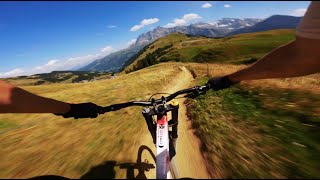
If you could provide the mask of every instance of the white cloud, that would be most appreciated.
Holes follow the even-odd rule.
[[[32,69],[35,71],[38,71],[35,73],[46,71],[52,70],[53,69],[60,65],[59,62],[61,60],[54,59],[53,60],[49,60],[46,64],[39,66],[38,66]]]
[[[31,68],[25,71],[19,68],[12,70],[8,72],[0,73],[0,77],[10,77],[22,75],[28,75],[42,73],[46,73],[57,70],[66,70],[77,69],[82,67],[98,59],[102,58],[115,51],[115,50],[117,50],[110,46],[107,46],[103,48],[98,52],[94,54],[90,54],[82,56],[74,57],[63,60],[54,59],[50,60],[45,64]]]
[[[182,19],[186,21],[189,21],[197,19],[201,19],[202,17],[197,14],[191,13],[189,14],[185,14]]]
[[[127,41],[127,46],[131,46],[131,45],[135,44],[137,39],[134,39],[130,40],[128,43]]]
[[[296,9],[291,12],[290,15],[295,16],[304,16],[305,12],[306,14],[307,9],[305,8],[298,8],[300,9]]]
[[[144,26],[140,25],[136,25],[134,26],[129,30],[132,31],[136,31],[142,28]]]
[[[201,19],[202,17],[197,14],[191,13],[190,14],[186,14],[180,19],[174,19],[172,23],[169,23],[163,27],[168,28],[169,28],[177,26],[181,26],[186,25],[190,22],[197,19]]]
[[[173,23],[169,23],[163,27],[167,28],[171,28],[177,26],[182,26],[187,25],[187,21],[186,21],[182,19],[175,19],[174,18]]]
[[[110,46],[107,46],[101,49],[101,53],[107,53],[108,54],[110,53],[115,49]]]
[[[201,6],[203,8],[210,8],[212,5],[210,3],[206,3]]]
[[[65,60],[56,60],[55,64],[54,62],[53,64],[51,59],[48,63],[47,63],[44,65],[35,67],[35,68],[32,69],[27,73],[30,74],[45,73],[58,70],[66,70],[77,69],[82,67],[96,60],[105,56],[111,52],[107,51],[102,52],[102,51],[98,53],[93,55],[92,54],[76,57],[69,58]]]
[[[82,56],[74,57],[69,58],[65,60],[51,60],[46,64],[42,66],[39,66],[33,69],[34,70],[41,70],[40,72],[36,72],[36,73],[40,73],[49,72],[56,70],[67,70],[80,68],[100,58],[102,58],[115,51],[115,50],[117,50],[110,46],[106,46],[103,48],[101,48],[99,52],[94,54],[90,54]],[[34,73],[35,72],[31,73],[34,74]]]
[[[169,23],[164,26],[162,27],[167,28],[171,28],[177,26],[173,23]]]
[[[49,66],[56,64],[56,63],[60,61],[58,60],[51,60],[46,64]]]
[[[153,18],[151,19],[145,19],[141,21],[141,25],[149,25],[153,24],[160,21],[159,20],[158,18]]]
[[[174,24],[177,26],[181,26],[187,24],[187,21],[186,21],[182,19],[174,19],[173,21],[173,25]]]
[[[231,8],[232,6],[228,4],[225,4],[224,7],[227,8]]]
[[[83,56],[76,57],[70,58],[63,62],[64,63],[59,64],[59,70],[65,70],[72,69],[76,69],[86,65],[87,64],[88,64],[99,58],[102,58],[104,53],[102,52],[101,52],[94,55],[91,54]],[[105,53],[105,55],[109,54],[110,53]]]
[[[115,49],[110,46],[107,46],[103,48],[99,51],[101,52],[94,55],[98,57],[102,57],[106,56],[111,53],[115,51]]]
[[[33,69],[37,70],[41,70],[39,71],[53,68],[58,65],[60,64],[58,64],[59,60],[55,59],[52,60],[49,60],[46,64],[39,66],[38,66]]]
[[[22,75],[24,72],[25,71],[19,68],[15,68],[17,69],[14,69],[10,71],[2,73],[0,73],[0,77],[4,78],[5,77],[12,77]]]
[[[143,19],[140,23],[139,25],[136,25],[131,28],[130,31],[136,31],[144,27],[145,26],[153,24],[159,22],[159,19],[157,18],[153,18],[149,19]]]
[[[111,25],[107,26],[107,28],[112,29],[113,28],[117,28],[117,26],[115,25]]]

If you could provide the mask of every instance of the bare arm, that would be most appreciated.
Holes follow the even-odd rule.
[[[9,84],[4,82],[5,81],[0,81],[0,113],[56,113],[60,114],[68,112],[70,109],[70,104],[66,103],[52,99],[39,96],[31,93],[22,89]]]
[[[231,74],[228,77],[231,81],[236,82],[247,80],[265,79],[272,78],[282,78],[302,76],[320,72],[320,40],[314,39],[309,39],[298,37],[295,40],[289,43],[274,50],[270,53],[251,66]]]
[[[282,78],[302,76],[320,72],[320,23],[319,25],[320,15],[319,10],[320,6],[320,2],[312,1],[309,6],[308,9],[299,25],[298,25],[296,33],[296,40],[289,43],[276,49],[267,55],[251,66],[227,76],[232,82],[237,82],[245,80],[265,79],[272,78]]]

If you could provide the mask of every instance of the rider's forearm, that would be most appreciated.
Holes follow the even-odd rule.
[[[299,41],[296,40],[289,43],[274,50],[270,53],[251,66],[231,74],[228,76],[231,81],[236,82],[247,80],[278,78],[296,77],[310,74],[320,72],[320,59],[319,50],[316,49],[319,47],[319,41],[308,40],[304,39],[305,40],[298,39]]]
[[[59,101],[52,99],[39,96],[31,93],[22,89],[6,83],[1,81],[0,82],[0,113],[63,113],[68,112],[70,108],[69,104]]]

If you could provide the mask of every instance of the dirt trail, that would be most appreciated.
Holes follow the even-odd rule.
[[[179,105],[180,106],[179,111],[178,139],[177,144],[177,155],[174,157],[177,170],[176,178],[193,178],[197,179],[204,178],[211,178],[208,172],[206,167],[202,156],[200,150],[200,142],[194,134],[191,128],[191,123],[188,119],[186,115],[186,108],[183,102],[185,99],[178,99]],[[172,93],[181,89],[190,87],[190,83],[193,79],[191,73],[184,67],[180,67],[180,72],[177,76],[172,82],[168,84],[167,88],[164,89],[164,92]],[[152,141],[150,134],[146,134],[142,139],[142,143],[149,147],[155,154],[156,149]],[[144,174],[149,178],[155,178],[155,169],[153,169],[148,172]],[[149,162],[154,162],[149,155],[144,154],[142,157],[148,159]]]

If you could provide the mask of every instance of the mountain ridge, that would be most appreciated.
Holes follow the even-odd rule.
[[[135,42],[136,43],[125,49],[112,53],[105,57],[97,60],[79,69],[79,70],[92,71],[109,71],[118,72],[124,68],[128,63],[125,63],[129,60],[146,46],[150,44],[160,38],[168,35],[174,33],[180,33],[187,34],[193,36],[218,37],[223,37],[230,36],[238,34],[246,33],[257,32],[276,29],[286,29],[295,28],[298,24],[302,17],[289,16],[285,15],[274,15],[265,19],[249,18],[223,18],[215,22],[199,22],[191,24],[187,26],[178,26],[170,28],[161,27],[159,26],[150,31],[140,34]]]

